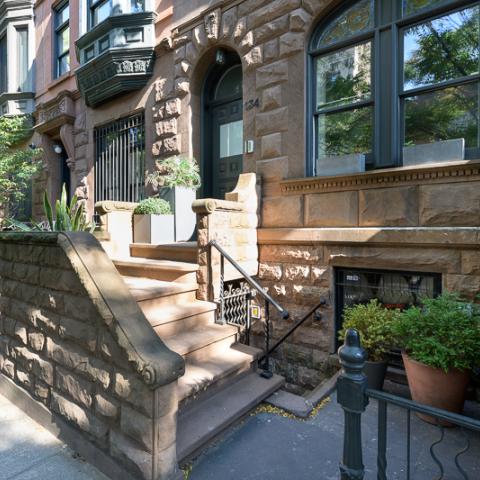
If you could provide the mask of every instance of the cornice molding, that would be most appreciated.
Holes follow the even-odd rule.
[[[329,192],[395,187],[400,186],[476,181],[480,180],[480,161],[462,161],[448,163],[388,169],[379,170],[350,175],[293,179],[285,180],[280,182],[281,191],[283,195],[300,195]]]

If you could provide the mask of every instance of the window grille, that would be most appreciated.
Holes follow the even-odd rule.
[[[144,197],[145,149],[145,139],[144,112],[95,128],[95,201],[106,201],[104,200],[131,202],[139,202]]]

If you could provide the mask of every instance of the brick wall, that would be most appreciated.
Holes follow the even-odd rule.
[[[177,475],[175,445],[177,400],[175,379],[182,373],[183,361],[165,347],[153,331],[149,331],[128,292],[121,289],[118,275],[96,241],[88,233],[70,237],[54,234],[21,235],[17,234],[0,234],[0,367],[2,374],[31,396],[32,401],[44,405],[53,415],[53,423],[70,427],[78,434],[74,448],[82,452],[82,445],[92,444],[97,450],[96,458],[86,458],[111,475],[114,462],[119,465],[122,477],[170,479]],[[116,314],[117,307],[125,310],[137,334],[130,334]],[[108,281],[113,283],[118,296],[114,298],[101,284]],[[91,277],[91,262],[100,270]],[[159,351],[152,355],[147,349],[156,345]],[[138,341],[144,332],[143,345]]]

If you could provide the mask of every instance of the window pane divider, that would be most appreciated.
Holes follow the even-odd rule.
[[[308,53],[313,56],[318,56],[330,53],[330,52],[339,51],[355,45],[359,44],[368,40],[374,40],[374,30],[372,29],[357,35],[338,42],[333,43],[325,47],[317,49],[313,49]]]
[[[479,5],[480,2],[473,2],[470,0],[459,0],[457,1],[448,1],[429,8],[428,7],[416,13],[398,19],[396,23],[399,28],[414,26],[419,23],[426,21],[434,20],[442,16],[447,13],[453,13],[466,7],[473,7]]]
[[[333,113],[340,113],[346,111],[353,110],[365,107],[374,106],[374,101],[372,98],[370,99],[353,103],[349,103],[345,105],[338,105],[333,107],[321,109],[317,109],[315,113],[317,115]]]
[[[431,92],[457,86],[466,85],[480,81],[480,74],[476,74],[469,76],[463,77],[429,85],[423,86],[400,92],[400,98],[406,98]]]

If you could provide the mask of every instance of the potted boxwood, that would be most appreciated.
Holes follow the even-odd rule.
[[[392,348],[394,340],[392,329],[393,324],[400,313],[398,310],[394,310],[386,309],[376,298],[365,304],[360,304],[350,307],[345,308],[343,316],[344,318],[343,327],[339,334],[340,340],[344,340],[347,329],[353,328],[359,332],[361,343],[368,355],[368,359],[365,365],[364,372],[368,380],[368,387],[373,389],[382,390],[387,367],[386,354]]]
[[[165,200],[159,198],[151,197],[140,202],[133,212],[133,231],[134,243],[146,243],[159,244],[172,243],[174,240],[174,217],[169,203]]]
[[[193,202],[196,198],[196,191],[201,185],[201,181],[198,164],[195,159],[184,156],[173,156],[156,162],[156,171],[146,175],[146,183],[152,185],[153,189],[158,193],[159,197],[168,201],[172,206],[175,219],[175,241],[187,241],[191,239],[194,234],[196,225],[196,216],[191,207]]]
[[[479,362],[480,328],[480,309],[478,305],[464,301],[455,293],[445,293],[434,299],[423,299],[421,307],[411,307],[402,313],[394,326],[394,331],[403,350],[402,356],[413,401],[458,413],[462,412],[467,388],[472,370]],[[436,423],[436,419],[423,415],[418,415],[425,420]]]

